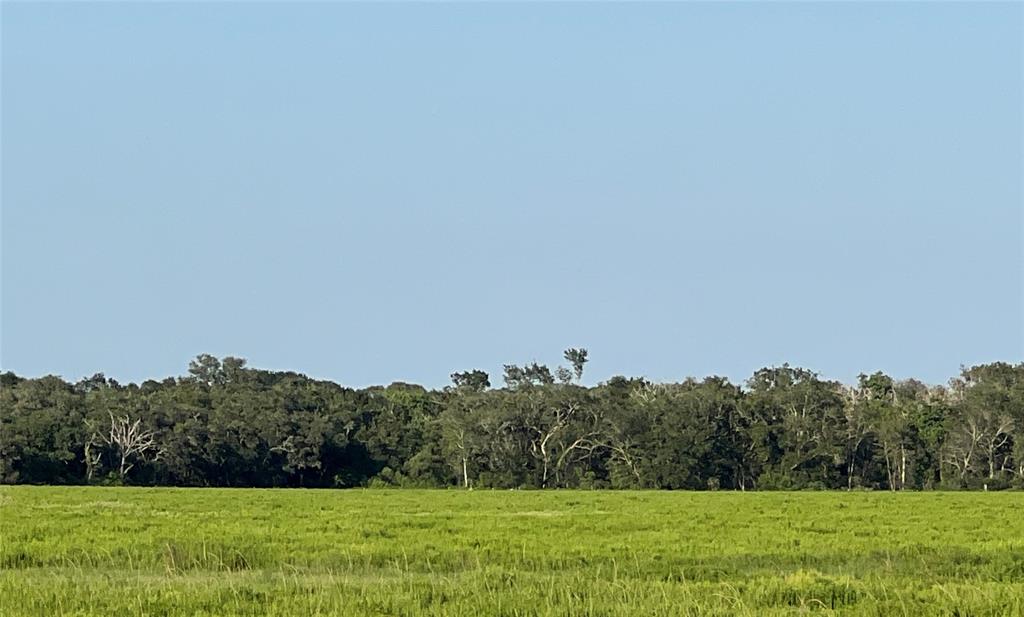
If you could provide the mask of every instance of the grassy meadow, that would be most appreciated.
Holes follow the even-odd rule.
[[[794,615],[798,614],[1024,616],[1024,493],[739,493],[552,491],[281,490],[55,487],[0,487],[0,616],[247,615],[492,615]]]

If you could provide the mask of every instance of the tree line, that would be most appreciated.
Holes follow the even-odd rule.
[[[403,382],[357,390],[295,373],[252,369],[241,358],[200,355],[190,363],[187,376],[125,385],[99,374],[73,384],[53,375],[28,380],[8,371],[0,376],[0,483],[335,487],[380,486],[494,488],[632,488],[752,490],[805,489],[999,489],[1024,486],[1024,365],[999,362],[966,368],[945,386],[930,386],[916,380],[896,380],[880,372],[860,376],[855,386],[827,380],[812,371],[787,365],[760,369],[741,386],[719,376],[665,384],[618,376],[591,388],[580,384],[589,355],[583,348],[565,351],[566,366],[505,365],[502,387],[494,387],[484,370],[452,373],[452,385],[436,391]]]

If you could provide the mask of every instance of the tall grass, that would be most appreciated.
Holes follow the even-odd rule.
[[[448,615],[789,615],[794,614],[1024,616],[1024,494],[777,493],[344,491],[5,487],[0,488],[0,615]]]

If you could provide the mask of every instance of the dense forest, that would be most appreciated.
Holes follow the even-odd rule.
[[[0,376],[0,483],[349,487],[370,486],[529,488],[641,488],[751,490],[794,489],[999,489],[1024,486],[1024,364],[995,363],[967,368],[945,386],[929,386],[915,380],[898,381],[881,373],[860,376],[855,386],[826,380],[811,371],[786,365],[759,370],[741,386],[720,377],[655,384],[641,378],[615,377],[593,388],[580,385],[587,360],[586,349],[566,350],[566,366],[506,365],[502,387],[492,387],[489,374],[479,370],[453,373],[451,386],[436,391],[404,383],[358,390],[296,374],[248,368],[244,359],[201,355],[189,364],[188,376],[124,385],[99,374],[72,384],[54,375],[30,380],[8,372]]]

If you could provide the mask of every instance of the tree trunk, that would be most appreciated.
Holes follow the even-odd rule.
[[[905,447],[901,442],[901,456],[900,479],[900,490],[905,490],[906,478],[907,457]]]
[[[895,474],[890,461],[890,454],[888,448],[884,448],[885,452],[884,452],[886,464],[888,482],[890,491],[895,491]]]

